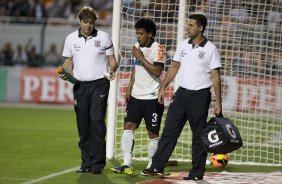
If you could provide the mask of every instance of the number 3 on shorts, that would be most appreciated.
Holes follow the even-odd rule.
[[[152,121],[154,123],[156,123],[158,118],[158,114],[157,113],[153,113],[152,116],[153,116]]]

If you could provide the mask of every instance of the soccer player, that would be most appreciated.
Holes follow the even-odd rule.
[[[151,165],[151,160],[157,148],[159,137],[159,133],[164,107],[164,105],[158,102],[158,93],[161,83],[159,78],[163,70],[164,64],[164,54],[163,52],[164,48],[154,40],[156,33],[156,24],[150,19],[146,18],[142,18],[136,22],[135,27],[138,42],[133,46],[132,53],[134,57],[132,72],[131,77],[125,97],[127,104],[127,114],[124,125],[124,129],[121,142],[124,161],[123,165],[110,168],[116,173],[133,174],[132,161],[132,152],[134,144],[134,132],[139,126],[143,118],[144,118],[149,137],[148,154],[149,160],[147,168]]]
[[[153,157],[151,168],[143,170],[143,175],[162,175],[164,170],[165,164],[170,157],[177,143],[177,140],[188,118],[190,127],[192,131],[192,168],[190,171],[188,176],[183,178],[183,180],[202,180],[205,172],[205,165],[207,154],[204,148],[201,138],[201,134],[205,127],[208,114],[209,107],[211,100],[211,85],[214,88],[216,100],[214,109],[214,113],[218,115],[222,114],[221,89],[220,68],[221,66],[220,57],[216,46],[203,36],[207,22],[206,16],[199,14],[194,14],[189,16],[187,31],[190,38],[183,41],[178,46],[171,65],[160,89],[158,100],[160,103],[164,100],[165,89],[174,78],[179,71],[179,86],[168,109],[165,125],[157,150]]]
[[[77,125],[79,136],[79,147],[81,151],[81,156],[82,160],[80,169],[76,171],[79,173],[86,173],[90,172],[94,174],[101,174],[106,164],[106,141],[105,143],[106,130],[105,119],[110,82],[109,81],[115,79],[115,72],[118,65],[114,54],[114,50],[111,38],[108,34],[95,28],[95,22],[97,18],[96,14],[93,8],[89,7],[83,7],[79,12],[78,17],[79,19],[80,29],[68,35],[66,38],[62,55],[65,57],[63,67],[69,72],[73,73],[74,77],[80,82],[74,84],[73,90],[74,96],[74,107],[76,115]],[[65,80],[65,75],[61,74],[60,77]]]

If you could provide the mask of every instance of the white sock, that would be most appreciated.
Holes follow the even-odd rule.
[[[155,153],[156,152],[159,140],[159,138],[154,138],[156,139],[151,139],[149,140],[148,151],[148,164],[146,168],[150,168],[150,167],[152,163],[152,158]]]
[[[124,159],[124,165],[126,165],[130,167],[132,166],[132,152],[134,144],[134,131],[130,130],[124,130],[123,133],[121,143]]]

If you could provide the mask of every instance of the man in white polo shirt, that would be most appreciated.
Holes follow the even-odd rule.
[[[171,65],[160,89],[158,101],[163,102],[165,91],[165,89],[174,78],[178,71],[179,75],[179,87],[174,96],[168,110],[164,129],[158,145],[158,149],[153,157],[151,168],[143,170],[144,175],[162,175],[164,170],[165,164],[170,157],[177,143],[177,140],[187,120],[189,121],[189,124],[192,131],[192,168],[190,171],[188,176],[183,178],[183,180],[202,180],[205,172],[205,165],[207,154],[203,146],[201,138],[201,134],[205,127],[208,114],[209,107],[211,100],[211,94],[210,89],[212,85],[215,92],[216,100],[214,109],[214,113],[219,116],[222,112],[220,70],[221,64],[219,53],[215,45],[209,41],[203,35],[207,22],[206,16],[199,14],[189,15],[187,32],[190,39],[185,40],[180,43],[177,49]]]
[[[76,113],[76,117],[79,136],[79,147],[81,151],[81,156],[82,160],[80,169],[76,172],[83,173],[91,172],[94,174],[101,174],[106,164],[106,144],[105,140],[106,132],[105,118],[107,105],[107,101],[110,84],[109,80],[113,80],[115,77],[115,72],[118,65],[114,54],[114,50],[111,38],[108,34],[100,30],[95,29],[95,22],[97,18],[96,14],[93,8],[89,7],[83,7],[78,14],[80,28],[66,37],[62,56],[63,55],[65,58],[63,66],[68,72],[73,73],[74,77],[79,81],[74,84],[73,92],[74,94],[74,108]],[[64,79],[64,74],[59,76]]]

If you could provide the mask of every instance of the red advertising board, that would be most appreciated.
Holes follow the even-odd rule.
[[[23,102],[47,103],[56,103],[71,104],[73,100],[73,95],[72,90],[73,86],[71,83],[64,81],[59,78],[55,68],[37,69],[25,68],[27,69],[22,69],[21,76],[21,85],[20,100]]]
[[[282,110],[282,79],[273,77],[263,78],[264,77],[256,78],[247,78],[225,77],[223,79],[223,107],[224,111],[245,112],[249,113],[262,112],[281,114]],[[59,78],[55,68],[35,69],[26,68],[21,71],[21,88],[20,98],[22,102],[41,103],[48,103],[73,104],[73,91],[72,93],[73,86],[72,84]],[[124,106],[126,105],[124,97],[130,78],[130,72],[119,72],[117,78],[118,78],[117,91],[117,106]],[[174,93],[174,81],[166,88],[165,101],[165,106],[167,107]],[[164,75],[160,76],[163,80]]]
[[[282,110],[282,79],[277,77],[261,77],[245,78],[227,77],[223,77],[223,110],[226,111],[240,112],[251,113],[262,113],[277,114],[281,114]]]
[[[239,78],[237,81],[238,88],[237,95],[237,106],[236,111],[257,112],[268,112],[273,113],[278,112],[278,113],[282,111],[282,80],[277,78],[271,77],[267,77],[269,78],[246,78],[248,79]]]

